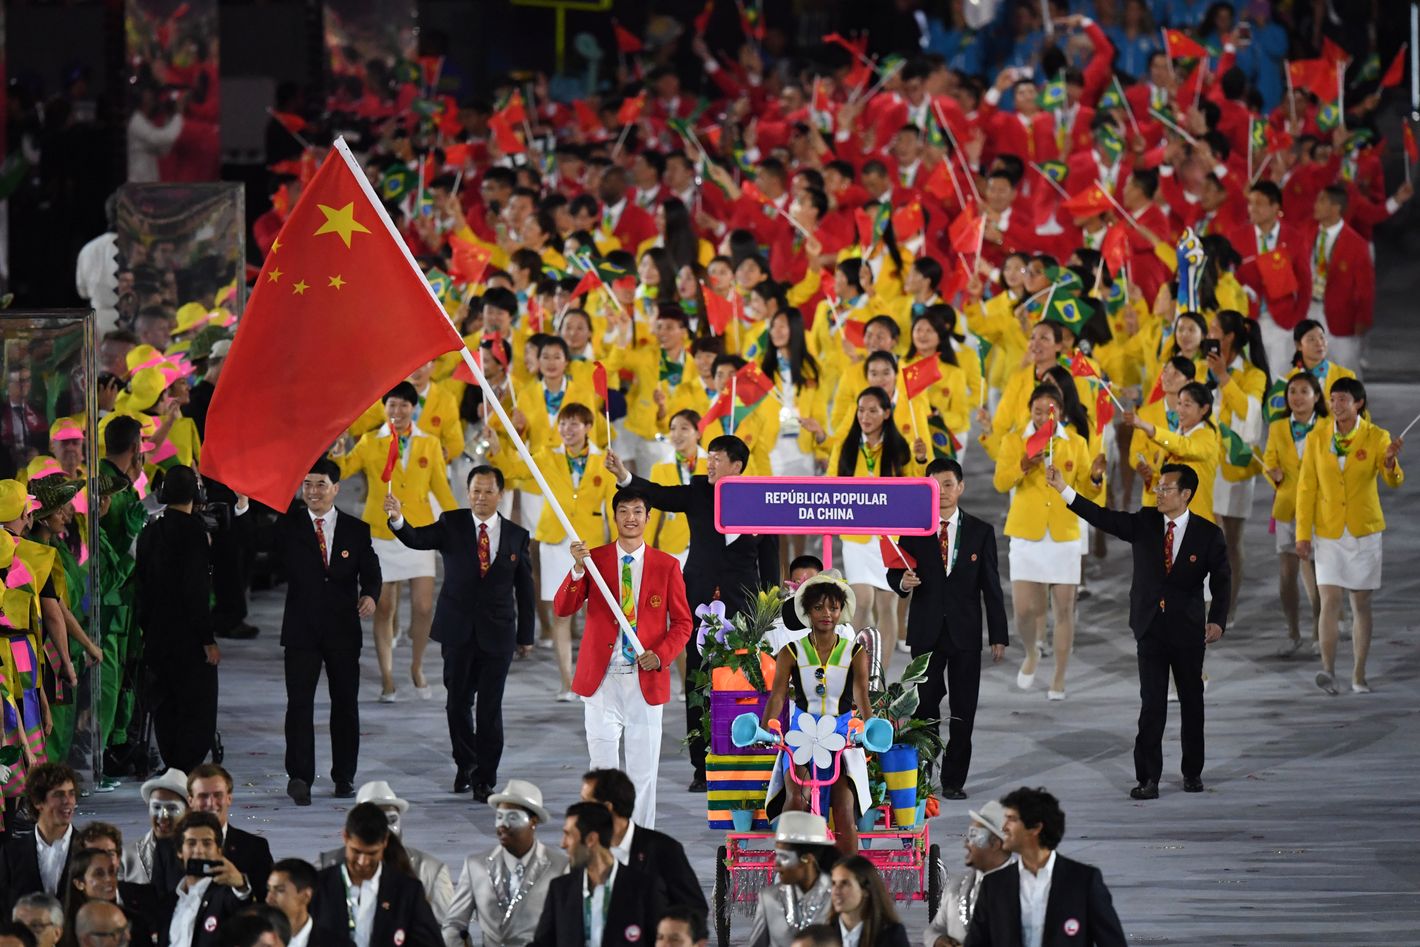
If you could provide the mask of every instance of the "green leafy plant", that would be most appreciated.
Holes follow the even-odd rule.
[[[697,642],[701,655],[701,668],[689,674],[687,702],[690,707],[708,708],[712,686],[712,671],[717,668],[730,668],[741,673],[758,692],[766,693],[769,689],[761,668],[760,656],[771,651],[764,638],[781,616],[784,597],[779,585],[748,591],[746,611],[727,616],[722,602],[718,601],[697,607]],[[711,741],[711,720],[708,712],[702,715],[702,735],[707,748]]]

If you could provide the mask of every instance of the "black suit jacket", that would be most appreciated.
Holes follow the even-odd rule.
[[[130,940],[133,945],[149,945],[162,938],[158,937],[157,927],[163,915],[156,890],[149,884],[144,884],[120,881],[117,886],[122,908],[130,924]]]
[[[191,947],[218,947],[222,923],[254,903],[263,903],[254,896],[246,899],[239,899],[231,887],[214,883],[207,886],[194,922]],[[158,944],[165,947],[170,943],[170,931],[172,919],[178,903],[176,884],[162,897],[157,927]]]
[[[651,878],[633,866],[621,866],[617,871],[603,930],[602,947],[643,947],[654,943],[656,926],[665,907],[658,885],[653,884]],[[551,880],[537,929],[530,947],[586,947],[582,892],[584,869],[577,869]]]
[[[426,898],[423,886],[418,880],[385,865],[381,873],[370,947],[439,947],[443,943],[441,931]],[[317,892],[311,906],[316,931],[350,931],[342,863],[321,870],[318,874]]]
[[[357,603],[363,595],[378,600],[382,584],[379,563],[372,546],[369,526],[359,518],[337,511],[333,536],[326,536],[330,557],[328,570],[322,561],[313,522],[305,505],[298,502],[278,521],[273,549],[281,564],[288,584],[280,643],[285,647],[312,649],[335,647],[359,651],[363,638]]]
[[[981,650],[981,633],[984,608],[989,644],[1008,644],[1007,620],[999,573],[995,527],[960,510],[954,540],[956,550],[953,571],[948,575],[942,561],[938,535],[904,536],[899,540],[900,549],[916,561],[915,573],[922,583],[912,591],[906,639],[911,648],[932,648],[938,640],[944,623],[953,646],[960,650]],[[888,583],[901,597],[906,595],[900,584],[906,570],[892,569],[887,572]]]
[[[252,889],[252,900],[259,903],[265,900],[268,879],[274,862],[267,840],[229,825],[224,839],[223,854],[246,878]],[[183,879],[182,868],[178,850],[172,839],[161,839],[156,841],[152,882],[161,899],[172,893]]]
[[[215,643],[210,611],[211,576],[210,544],[203,520],[198,515],[170,508],[144,526],[137,539],[135,554],[138,595],[138,616],[143,633],[144,659],[151,664],[182,665],[205,661],[204,646]]]
[[[440,644],[456,646],[474,639],[483,650],[497,654],[510,654],[516,646],[534,644],[535,597],[530,558],[530,535],[525,528],[500,515],[499,542],[486,576],[479,576],[476,522],[470,510],[459,509],[443,513],[432,525],[412,528],[406,520],[395,533],[400,542],[413,549],[437,549],[443,557],[444,578],[433,620],[431,637]]]
[[[1099,869],[1056,854],[1044,918],[1042,947],[1083,947],[1088,944],[1103,947],[1126,947],[1126,938]],[[987,875],[983,881],[965,942],[965,947],[1022,947],[1019,866],[1013,864]]]
[[[43,890],[34,832],[34,828],[10,838],[0,850],[0,895],[7,918],[17,899],[25,895]],[[73,835],[60,876],[60,900],[64,900],[63,887],[67,882],[74,846]]]
[[[714,488],[704,475],[695,475],[687,486],[666,486],[654,484],[640,477],[634,477],[631,483],[650,497],[652,506],[663,511],[685,513],[690,532],[688,555],[684,570],[687,598],[692,610],[718,597],[725,604],[727,616],[744,611],[748,604],[747,591],[779,584],[779,545],[777,536],[743,534],[727,545],[725,535],[716,530],[714,510]]]
[[[1201,642],[1205,622],[1226,629],[1231,585],[1231,574],[1225,538],[1220,527],[1191,512],[1171,570],[1164,571],[1165,518],[1155,507],[1131,513],[1104,509],[1077,494],[1069,508],[1092,525],[1132,544],[1134,568],[1130,594],[1130,626],[1137,640],[1143,637],[1158,617],[1169,639],[1184,643]],[[1205,612],[1203,589],[1207,577],[1213,600]]]
[[[661,883],[666,906],[694,907],[703,913],[707,911],[707,902],[697,877],[690,864],[681,843],[664,833],[637,825],[634,831],[630,853],[630,865]]]

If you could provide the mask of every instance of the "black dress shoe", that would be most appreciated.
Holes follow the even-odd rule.
[[[460,769],[457,772],[453,787],[453,794],[463,794],[469,792],[472,786],[472,770]]]
[[[493,787],[485,784],[475,784],[472,790],[472,797],[475,802],[483,803],[487,803],[488,799],[495,791]]]
[[[1158,783],[1157,780],[1143,780],[1135,787],[1130,790],[1130,798],[1137,800],[1153,800],[1159,797]]]
[[[690,783],[687,790],[692,793],[706,793],[708,789],[707,779],[703,776],[695,776]]]
[[[336,781],[333,797],[342,799],[355,797],[356,793],[352,782],[348,781]]]
[[[309,785],[304,780],[293,778],[288,781],[287,793],[297,806],[307,806],[311,805],[311,798]]]
[[[960,788],[956,787],[943,787],[941,791],[942,797],[947,800],[964,800],[968,798],[967,794]]]
[[[1185,777],[1183,784],[1183,791],[1190,793],[1199,793],[1204,791],[1205,787],[1201,777]]]

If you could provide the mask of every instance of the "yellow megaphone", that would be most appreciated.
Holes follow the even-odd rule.
[[[852,741],[861,745],[870,752],[877,753],[882,753],[890,749],[893,743],[894,733],[892,724],[884,719],[874,717],[864,721],[860,727],[850,727],[850,736]]]
[[[776,743],[780,740],[778,735],[759,726],[759,717],[755,714],[747,712],[737,716],[732,723],[731,740],[736,747],[743,748],[750,746],[756,743]]]

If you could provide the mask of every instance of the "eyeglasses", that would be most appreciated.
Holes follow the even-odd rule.
[[[1180,492],[1181,488],[1175,485],[1160,485],[1155,490],[1156,495],[1162,495]]]

